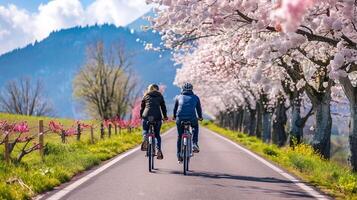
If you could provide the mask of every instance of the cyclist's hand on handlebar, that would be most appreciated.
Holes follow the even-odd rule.
[[[164,117],[164,121],[168,121],[168,117]]]
[[[199,121],[203,121],[203,118],[198,118]]]
[[[174,121],[177,119],[174,117],[171,119]]]

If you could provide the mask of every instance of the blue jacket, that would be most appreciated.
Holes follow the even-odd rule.
[[[202,118],[202,110],[200,101],[199,97],[195,95],[192,91],[183,91],[181,94],[176,97],[174,109],[173,114],[174,114],[174,118],[177,118],[181,120],[188,120],[197,119],[197,116],[198,115],[199,118]],[[197,111],[197,115],[196,114],[196,110]]]

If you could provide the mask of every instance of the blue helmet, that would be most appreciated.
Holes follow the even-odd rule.
[[[193,89],[193,85],[190,83],[186,83],[182,86],[182,90],[185,91],[192,91]]]

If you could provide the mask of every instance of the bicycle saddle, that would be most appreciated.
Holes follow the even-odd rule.
[[[191,125],[191,122],[189,121],[183,121],[182,120],[181,125],[185,126],[186,124],[186,126]]]
[[[156,121],[155,121],[153,116],[149,116],[148,119],[147,125],[148,124],[154,124],[152,125],[156,124]]]

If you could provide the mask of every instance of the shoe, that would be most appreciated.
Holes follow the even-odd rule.
[[[198,145],[197,144],[193,144],[193,152],[195,153],[199,153],[200,150]]]
[[[163,154],[161,150],[157,150],[157,158],[158,160],[162,160],[163,158]]]
[[[182,157],[178,157],[178,164],[182,164],[183,160],[183,158]]]
[[[148,147],[148,140],[145,139],[142,143],[141,146],[141,151],[147,151]]]

